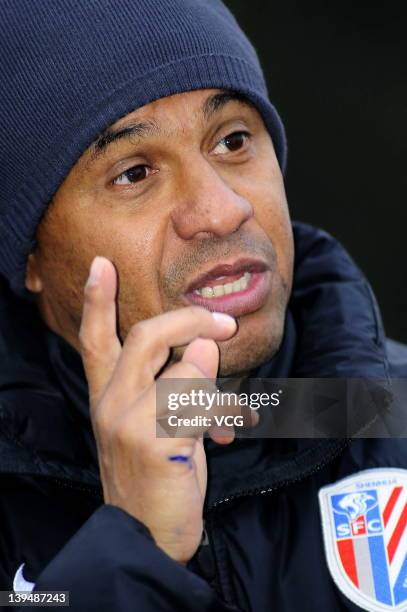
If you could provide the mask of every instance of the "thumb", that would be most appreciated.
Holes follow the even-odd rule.
[[[184,362],[192,363],[202,371],[207,378],[216,378],[219,366],[219,349],[215,341],[208,339],[197,338],[190,343],[185,350],[181,361]]]
[[[216,343],[212,340],[198,338],[189,344],[184,353],[182,361],[186,361],[195,365],[204,373],[207,378],[216,378],[219,365],[219,349]],[[210,438],[219,444],[229,444],[234,440],[235,434],[233,426],[213,426],[209,431]]]
[[[184,353],[181,361],[192,363],[200,369],[204,373],[207,378],[216,378],[219,366],[219,349],[217,345],[213,340],[198,338],[190,343]],[[235,435],[233,426],[228,427],[226,426],[223,427],[213,426],[209,432],[211,439],[220,444],[230,444],[234,439]]]

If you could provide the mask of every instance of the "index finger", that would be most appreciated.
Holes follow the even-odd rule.
[[[121,352],[121,344],[116,332],[116,307],[115,300],[117,288],[117,277],[115,268],[109,260],[103,257],[95,257],[92,263],[88,280],[84,290],[84,300],[81,324],[79,334],[80,350],[88,383],[91,403],[97,401],[109,381]]]
[[[210,312],[202,307],[192,306],[168,312],[143,321],[133,326],[125,339],[110,388],[119,397],[132,397],[136,399],[146,388],[154,383],[155,378],[168,360],[171,348],[183,346],[188,344],[198,337],[215,340],[226,340],[234,334],[237,328],[236,322],[232,317],[219,313]]]

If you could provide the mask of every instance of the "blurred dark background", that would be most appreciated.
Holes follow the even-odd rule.
[[[256,48],[266,75],[271,99],[278,108],[286,127],[289,149],[286,185],[292,218],[319,225],[340,239],[369,279],[379,301],[387,334],[394,338],[407,342],[407,113],[407,3],[379,2],[374,3],[352,0],[225,0]]]

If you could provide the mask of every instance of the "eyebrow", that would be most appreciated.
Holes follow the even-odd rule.
[[[113,128],[109,127],[100,134],[91,146],[91,162],[95,161],[106,154],[110,145],[124,139],[128,139],[135,136],[140,140],[149,136],[162,134],[162,129],[155,121],[151,120],[141,121],[142,122],[131,123],[120,128]],[[206,122],[207,122],[229,102],[236,101],[251,108],[255,108],[254,104],[246,95],[236,91],[224,91],[210,96],[203,102],[200,110],[201,114]]]

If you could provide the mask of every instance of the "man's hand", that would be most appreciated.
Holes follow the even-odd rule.
[[[115,268],[109,260],[99,257],[94,260],[86,287],[80,335],[81,351],[89,387],[91,420],[96,439],[105,502],[118,506],[144,523],[150,530],[158,546],[175,560],[185,564],[194,554],[200,543],[203,524],[202,515],[207,481],[206,460],[202,439],[202,430],[191,431],[188,438],[156,438],[157,413],[155,379],[168,360],[171,348],[187,345],[181,361],[167,368],[160,376],[168,378],[215,378],[218,370],[219,354],[215,340],[226,340],[236,332],[236,321],[227,315],[213,314],[203,308],[189,307],[166,313],[134,325],[129,332],[122,346],[116,332],[116,307],[115,303],[117,284]],[[234,439],[233,429],[228,437],[220,437],[217,441],[227,443]],[[185,462],[173,461],[168,458],[180,455],[190,458]],[[211,437],[217,439],[216,430]]]

